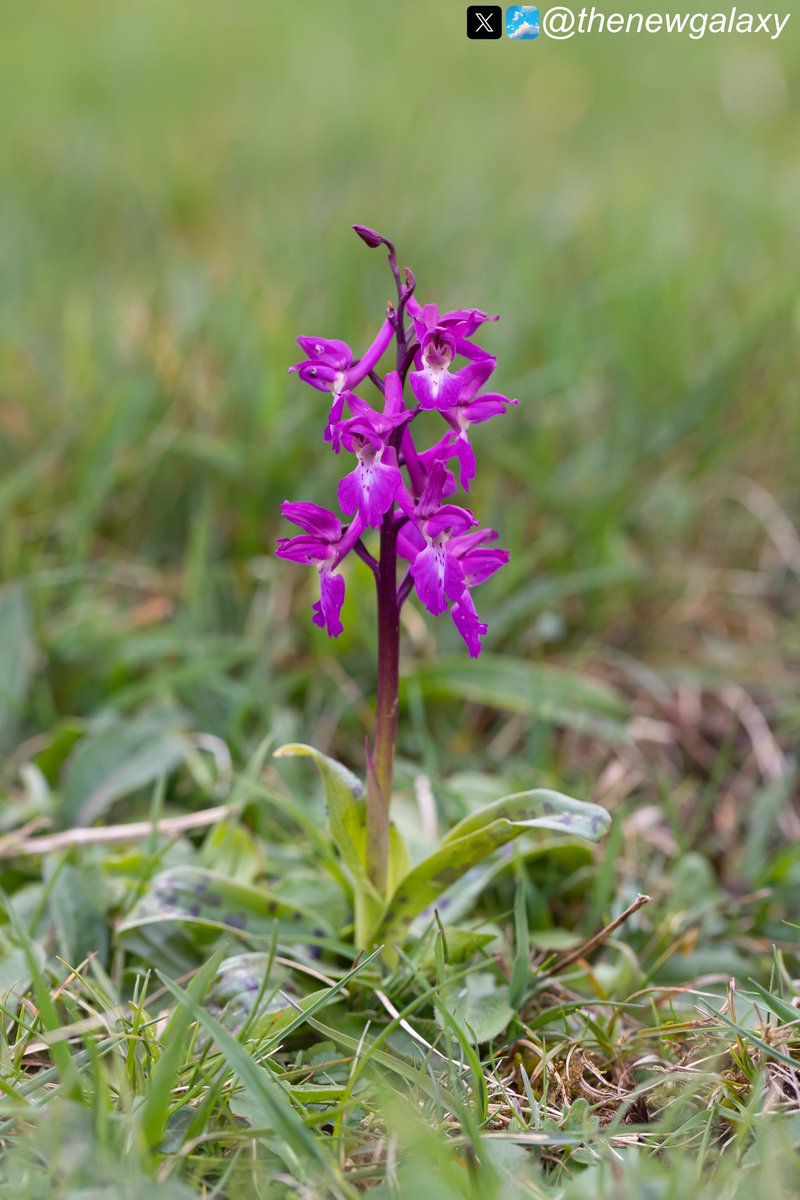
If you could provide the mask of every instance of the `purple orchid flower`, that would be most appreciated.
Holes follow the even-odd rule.
[[[419,342],[419,350],[415,358],[417,369],[408,376],[412,389],[422,408],[446,410],[458,404],[459,396],[464,386],[471,378],[466,372],[468,367],[451,373],[450,364],[459,355],[477,364],[489,364],[484,379],[493,371],[496,360],[487,352],[470,341],[469,336],[482,324],[498,317],[490,317],[480,310],[455,310],[440,316],[436,305],[431,304],[421,307],[411,296],[408,306]]]
[[[471,425],[481,423],[505,412],[508,406],[519,404],[518,400],[509,398],[497,393],[485,393],[476,397],[476,393],[494,369],[494,359],[488,358],[479,362],[472,363],[459,372],[460,388],[456,403],[439,411],[451,428],[440,440],[427,450],[417,456],[428,471],[436,460],[445,463],[454,456],[458,461],[460,482],[463,489],[467,492],[476,470],[475,456],[468,434]],[[449,471],[444,494],[449,495],[457,489],[454,477]]]
[[[420,369],[410,373],[409,380],[415,396],[423,409],[445,409],[456,404],[461,387],[460,372],[450,372],[450,365],[456,354],[456,338],[443,330],[427,330],[423,336],[420,348]]]
[[[442,504],[446,475],[444,464],[436,461],[432,469],[425,491],[409,515],[417,537],[409,532],[403,545],[398,545],[398,550],[402,555],[409,544],[412,548],[410,570],[420,601],[435,616],[447,610],[447,600],[457,600],[464,588],[464,572],[457,555],[452,552],[453,535],[466,531],[478,523],[469,510],[450,504]]]
[[[377,413],[368,403],[353,395],[348,395],[348,403],[354,416],[338,425],[338,433],[344,446],[358,455],[357,467],[340,481],[338,492],[338,499],[343,511],[348,514],[358,513],[366,527],[380,527],[384,514],[393,507],[398,491],[404,486],[395,448],[388,443],[391,435],[411,418],[412,413],[404,408],[402,387],[398,373],[394,371],[387,375],[385,383],[385,401],[382,413]]]
[[[470,592],[472,588],[485,581],[509,560],[509,551],[496,547],[488,546],[484,543],[495,540],[499,536],[496,530],[474,530],[454,539],[450,551],[458,560],[463,571],[464,591],[451,606],[451,617],[472,658],[477,657],[481,654],[481,639],[488,631],[488,625],[479,620]]]
[[[509,560],[509,551],[484,544],[494,540],[499,536],[496,530],[480,529],[457,533],[447,541],[445,551],[452,590],[459,592],[454,598],[451,594],[450,614],[472,658],[481,653],[480,638],[488,632],[488,626],[479,620],[470,591],[492,575]],[[411,562],[410,571],[414,575],[414,564],[417,558],[426,553],[426,539],[415,525],[408,524],[401,531],[398,540],[398,553]]]
[[[504,413],[509,406],[519,404],[518,400],[509,398],[497,393],[476,394],[493,372],[496,360],[491,357],[470,364],[460,372],[461,386],[456,403],[446,409],[442,408],[442,414],[455,433],[451,451],[459,461],[461,486],[467,491],[476,471],[475,455],[468,437],[470,425],[481,423]]]
[[[329,414],[325,440],[334,442],[334,449],[338,450],[334,428],[341,419],[346,395],[368,376],[379,361],[391,341],[394,330],[387,316],[369,348],[359,360],[353,362],[353,354],[347,343],[339,340],[301,336],[296,340],[307,356],[306,360],[289,368],[289,373],[297,372],[302,380],[318,390],[331,392],[333,400]]]
[[[320,579],[320,599],[312,605],[313,623],[327,631],[329,637],[337,637],[343,631],[340,614],[345,595],[345,581],[342,575],[335,573],[335,569],[359,538],[363,527],[359,516],[345,529],[340,520],[330,511],[311,503],[286,501],[281,506],[282,514],[306,532],[296,537],[279,539],[276,555],[293,561],[316,565]]]
[[[416,334],[421,347],[427,334],[436,333],[446,334],[454,340],[456,353],[468,359],[477,360],[488,356],[488,352],[470,341],[471,336],[484,323],[497,321],[499,316],[491,316],[478,309],[462,309],[449,311],[440,316],[438,308],[434,303],[422,306],[412,296],[407,302],[408,311],[412,318]]]

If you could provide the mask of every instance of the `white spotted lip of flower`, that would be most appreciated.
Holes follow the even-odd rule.
[[[380,527],[385,513],[393,506],[398,489],[403,484],[394,449],[382,443],[375,444],[369,436],[351,432],[350,440],[358,459],[355,469],[341,480],[338,487],[338,499],[344,513],[351,514],[358,512],[366,527]]]
[[[378,527],[395,501],[404,484],[395,449],[389,442],[393,434],[411,418],[411,413],[402,406],[402,390],[397,372],[391,372],[386,376],[384,410],[379,413],[356,395],[348,395],[347,400],[353,414],[353,418],[340,422],[335,431],[345,448],[355,453],[358,461],[355,469],[341,480],[338,490],[338,499],[343,511],[348,514],[358,513],[366,527]]]

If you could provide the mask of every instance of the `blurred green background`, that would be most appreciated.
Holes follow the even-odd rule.
[[[355,220],[393,236],[423,299],[501,313],[483,340],[498,355],[497,388],[520,398],[520,408],[477,432],[476,510],[513,551],[512,565],[481,591],[479,609],[492,626],[487,648],[528,662],[549,660],[631,683],[641,664],[700,687],[731,677],[755,690],[781,728],[796,733],[798,539],[791,525],[800,507],[797,264],[800,259],[799,40],[794,16],[779,42],[753,37],[586,36],[567,42],[468,42],[462,4],[256,3],[83,2],[8,4],[0,44],[0,580],[27,586],[5,593],[5,652],[13,673],[0,714],[6,746],[63,720],[168,703],[190,710],[192,724],[226,738],[238,758],[270,727],[278,738],[298,732],[355,759],[370,719],[372,589],[366,568],[352,567],[344,638],[330,645],[309,623],[315,580],[271,557],[283,498],[332,503],[338,464],[321,441],[321,398],[288,374],[298,333],[319,333],[364,346],[392,292],[385,262],[349,232]],[[409,614],[405,671],[438,653],[464,654],[451,626]],[[467,738],[453,707],[435,750],[442,770],[484,746],[494,718],[477,718]],[[416,694],[403,746],[412,759],[432,752]],[[496,760],[515,746],[539,755],[523,734],[493,746]]]

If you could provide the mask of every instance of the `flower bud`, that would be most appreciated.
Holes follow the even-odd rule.
[[[388,240],[374,230],[366,226],[360,225],[353,225],[353,229],[365,244],[371,248],[376,248],[383,244],[390,246]]]

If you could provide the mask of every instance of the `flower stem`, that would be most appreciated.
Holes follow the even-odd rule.
[[[388,513],[381,528],[379,569],[376,575],[378,618],[378,662],[376,728],[371,768],[368,775],[366,825],[367,841],[367,875],[382,897],[387,891],[389,844],[389,810],[392,790],[398,707],[399,657],[399,608],[397,594],[397,528]]]

